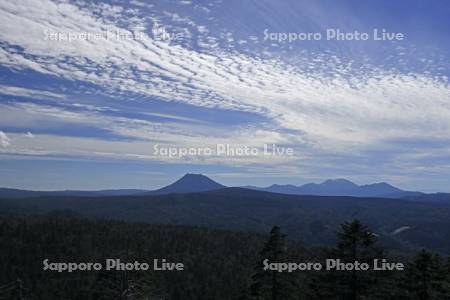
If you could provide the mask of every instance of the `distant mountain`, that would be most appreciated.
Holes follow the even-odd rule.
[[[299,186],[291,185],[279,185],[275,184],[265,188],[250,186],[246,186],[245,188],[276,193],[299,195],[335,196],[371,197],[396,198],[401,198],[410,195],[420,195],[423,193],[404,191],[389,184],[384,182],[365,185],[360,186],[346,179],[330,179],[320,183],[310,183]]]
[[[319,184],[311,183],[303,185],[298,188],[298,192],[302,194],[329,196],[339,195],[340,196],[347,195],[351,194],[354,190],[358,189],[357,185],[350,181],[345,179],[339,179],[331,180],[331,179]]]
[[[155,190],[125,189],[89,191],[72,190],[50,191],[38,191],[4,188],[0,188],[0,198],[19,198],[42,197],[48,197],[46,196],[55,197],[69,196],[80,197],[99,197],[118,196],[141,195],[158,195],[176,193],[186,193],[207,191],[224,188],[225,186],[214,181],[206,176],[199,174],[192,174],[188,173],[174,183],[159,189]]]
[[[184,193],[201,192],[208,191],[225,188],[225,186],[214,181],[208,177],[201,174],[194,174],[188,173],[181,178],[175,182],[167,186],[160,189],[144,193],[145,194],[159,195],[163,194],[180,193]]]
[[[310,183],[299,186],[291,185],[282,185],[274,184],[268,187],[244,186],[240,188],[283,194],[300,195],[333,196],[372,197],[385,198],[404,198],[419,201],[424,200],[447,198],[445,194],[438,194],[428,197],[421,197],[427,194],[419,192],[404,191],[389,184],[384,182],[364,185],[358,185],[346,179],[330,179],[320,183]],[[59,191],[36,191],[2,188],[0,188],[0,198],[22,198],[33,197],[56,196],[98,197],[113,196],[144,195],[158,195],[176,193],[187,193],[209,191],[227,187],[201,174],[194,174],[188,173],[174,183],[156,190],[125,189],[90,191],[69,190]]]
[[[380,182],[382,183],[377,183],[359,186],[354,193],[354,196],[366,197],[370,197],[374,196],[379,197],[390,197],[390,195],[393,195],[397,193],[401,193],[406,192],[389,184],[384,182]]]

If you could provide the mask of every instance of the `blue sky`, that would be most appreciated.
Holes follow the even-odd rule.
[[[450,122],[449,53],[450,3],[446,1],[271,1],[267,0],[237,1],[59,1],[40,0],[36,1],[0,1],[0,186],[35,189],[155,188],[167,184],[187,172],[203,173],[227,185],[321,182],[329,178],[347,178],[359,184],[386,181],[404,189],[430,191],[450,191]],[[259,150],[258,155],[243,156],[217,155],[191,155],[168,157],[155,152],[155,146],[178,149],[216,149],[218,144],[228,144],[236,148],[249,147]],[[327,29],[345,33],[368,33],[368,40],[326,40]],[[319,33],[322,39],[310,40],[280,41],[280,34]],[[293,155],[262,155],[264,144],[293,149]],[[373,40],[374,29],[404,35],[404,40]],[[72,40],[63,39],[71,34]]]

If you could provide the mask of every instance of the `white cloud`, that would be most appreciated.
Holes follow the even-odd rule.
[[[49,99],[53,100],[58,99],[65,99],[65,96],[60,94],[48,91],[39,90],[20,87],[14,86],[4,85],[0,84],[0,94],[10,95],[13,96],[26,97],[36,99]]]
[[[34,134],[34,138],[30,139],[27,135],[19,134],[11,134],[13,141],[8,148],[1,151],[3,155],[49,156],[80,157],[95,159],[142,160],[169,163],[198,164],[213,164],[230,166],[234,167],[258,165],[263,164],[267,166],[277,166],[278,170],[282,170],[284,166],[289,164],[295,158],[287,157],[264,157],[263,155],[255,156],[236,156],[214,155],[206,157],[201,155],[192,155],[181,157],[170,157],[158,154],[154,151],[154,147],[157,143],[160,149],[166,145],[149,141],[138,141],[100,140],[95,138],[73,137],[43,134]],[[174,145],[173,141],[165,147],[198,147],[195,142],[200,142],[200,137]],[[209,140],[213,149],[214,147],[213,140]],[[203,143],[201,147],[204,148],[208,145]],[[237,147],[240,145],[234,144],[233,147]]]
[[[15,104],[0,104],[0,110],[4,112],[5,118],[0,119],[0,126],[6,125],[21,128],[45,129],[81,125],[103,130],[107,129],[113,134],[126,139],[126,141],[108,140],[96,138],[69,137],[45,134],[23,134],[14,135],[14,142],[5,153],[33,155],[75,155],[91,157],[113,157],[121,159],[137,159],[174,162],[199,163],[203,164],[207,163],[244,165],[261,163],[278,164],[298,158],[299,154],[291,157],[266,157],[262,155],[254,156],[250,158],[246,157],[213,156],[209,157],[201,156],[186,157],[182,159],[151,155],[154,151],[153,146],[158,143],[161,147],[192,148],[206,148],[215,149],[218,144],[229,144],[233,147],[253,147],[261,149],[264,144],[289,144],[293,142],[287,137],[269,129],[241,128],[212,128],[207,132],[203,131],[205,124],[196,122],[187,118],[188,123],[171,121],[162,123],[133,118],[103,115],[97,111],[90,111],[76,112],[54,107],[29,103],[19,103]],[[165,114],[157,114],[157,116],[172,117]]]
[[[0,22],[5,25],[0,32],[0,40],[9,45],[20,46],[25,52],[6,47],[0,49],[0,64],[15,69],[30,69],[40,73],[51,74],[71,80],[96,84],[116,95],[122,92],[141,94],[144,101],[155,98],[166,101],[174,101],[196,106],[250,112],[262,115],[271,121],[271,129],[234,129],[229,132],[202,123],[179,126],[182,117],[173,117],[173,122],[163,124],[141,120],[106,117],[93,109],[87,113],[74,112],[50,107],[26,105],[2,106],[2,125],[38,126],[71,123],[107,128],[117,134],[146,141],[159,141],[174,145],[208,145],[227,140],[237,144],[272,142],[276,141],[297,146],[302,150],[301,156],[316,161],[328,154],[330,159],[350,152],[356,157],[371,158],[363,152],[389,148],[389,141],[401,139],[417,140],[424,138],[449,141],[450,132],[450,91],[447,78],[437,78],[428,74],[405,73],[362,66],[358,68],[333,56],[301,57],[291,62],[252,56],[233,51],[206,48],[199,52],[182,44],[151,40],[104,40],[61,42],[44,40],[44,29],[59,32],[94,32],[127,30],[126,26],[117,21],[121,8],[104,4],[95,10],[98,15],[92,14],[90,4],[79,5],[63,2],[40,1],[0,2]],[[76,153],[110,153],[145,159],[149,153],[129,148],[124,144],[117,143],[118,151],[109,151],[108,147],[115,149],[117,145],[89,140],[91,145]],[[179,15],[171,14],[171,18],[203,31],[203,25]],[[40,146],[51,152],[53,145],[59,154],[67,150],[47,141]],[[142,26],[151,21],[135,13],[132,24]],[[214,37],[201,36],[198,41],[208,44],[215,43]],[[288,129],[298,134],[279,134]],[[334,163],[324,160],[321,164],[325,167]],[[224,31],[224,37],[231,41],[232,36]],[[393,153],[389,161],[398,160]],[[26,93],[10,89],[10,93]],[[416,153],[417,149],[403,149]],[[158,116],[158,112],[151,112],[152,116]],[[54,135],[47,138],[61,139]],[[219,161],[211,159],[210,164]]]
[[[8,136],[2,131],[0,131],[0,147],[3,148],[7,148],[10,144],[10,140]]]
[[[23,47],[28,55],[7,51],[0,59],[3,64],[48,72],[71,79],[84,81],[170,101],[184,102],[192,105],[254,112],[265,115],[281,128],[300,130],[325,148],[371,145],[381,140],[406,135],[411,137],[432,136],[439,138],[450,135],[450,92],[447,81],[422,74],[403,74],[381,70],[353,69],[334,57],[319,57],[313,61],[309,59],[296,61],[294,66],[273,59],[269,60],[235,53],[215,51],[199,53],[181,46],[153,40],[137,41],[124,40],[116,41],[87,41],[67,42],[45,41],[42,34],[45,29],[60,31],[99,32],[104,29],[113,31],[121,29],[111,22],[109,13],[103,18],[97,18],[86,9],[67,3],[57,4],[44,0],[28,3],[2,2],[0,20],[8,26],[0,34],[1,39],[11,44]],[[80,57],[90,61],[90,67],[99,73],[87,70]],[[112,7],[108,12],[118,12],[118,7]],[[33,55],[33,66],[28,60]]]

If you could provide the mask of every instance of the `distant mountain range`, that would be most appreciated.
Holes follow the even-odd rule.
[[[336,179],[332,180],[330,179],[318,184],[314,183],[310,183],[299,186],[291,185],[279,185],[275,184],[264,188],[251,186],[246,186],[245,188],[277,193],[299,195],[335,196],[371,197],[392,198],[400,198],[408,196],[419,196],[424,193],[405,191],[384,182],[364,185],[358,185],[346,179]]]
[[[385,245],[395,249],[418,249],[424,247],[449,254],[450,246],[447,241],[450,234],[450,194],[426,194],[404,191],[385,183],[381,183],[359,186],[345,179],[329,180],[319,184],[312,183],[300,186],[288,185],[273,185],[266,188],[250,187],[245,188],[233,187],[226,187],[201,174],[187,174],[175,182],[163,188],[151,191],[143,190],[62,191],[45,192],[8,189],[0,189],[0,218],[14,216],[51,216],[56,215],[65,217],[78,216],[97,218],[108,218],[159,224],[179,224],[262,232],[266,232],[275,224],[279,225],[293,238],[314,244],[325,244],[333,242],[336,228],[343,222],[357,218],[370,225]]]
[[[335,196],[367,197],[386,198],[403,198],[416,201],[426,201],[435,202],[450,201],[450,194],[443,193],[427,194],[420,192],[405,191],[384,182],[364,185],[358,185],[346,179],[330,179],[320,183],[310,183],[298,186],[294,185],[281,185],[275,184],[267,187],[243,186],[241,188],[281,194],[298,195]],[[145,195],[160,195],[178,193],[187,193],[211,191],[225,188],[227,187],[201,174],[194,174],[188,173],[173,183],[169,185],[156,190],[125,189],[111,190],[87,191],[74,190],[54,191],[35,191],[15,189],[0,188],[0,198],[19,198],[38,197],[57,196],[97,197],[114,196]]]

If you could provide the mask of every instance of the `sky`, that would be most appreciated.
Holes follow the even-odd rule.
[[[450,3],[446,1],[342,1],[262,0],[94,1],[0,0],[0,159],[0,186],[41,190],[72,189],[137,188],[151,189],[165,185],[188,173],[203,173],[226,185],[301,184],[335,178],[345,178],[361,184],[385,181],[407,190],[450,192],[450,124],[449,53]],[[263,147],[276,147],[276,152],[265,152]],[[230,152],[219,152],[228,145]]]

